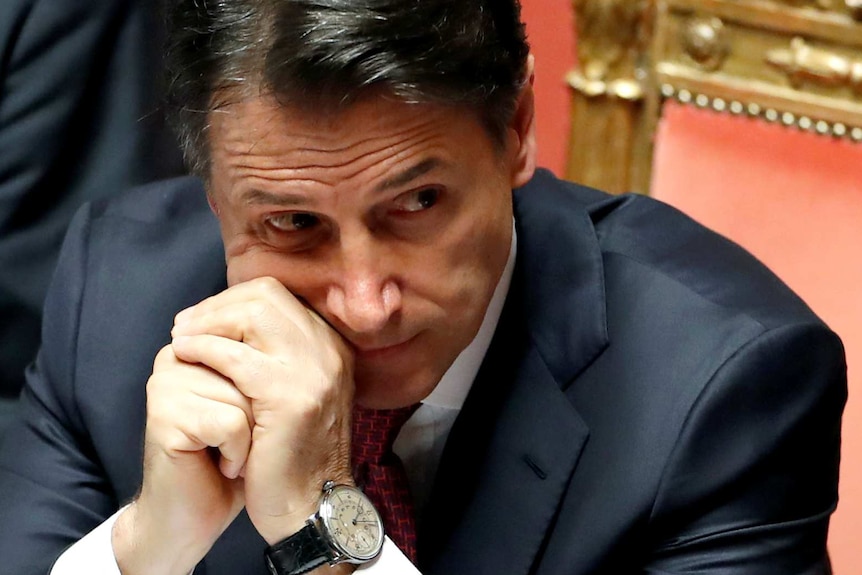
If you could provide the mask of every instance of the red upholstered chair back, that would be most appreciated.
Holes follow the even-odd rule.
[[[840,504],[832,520],[829,544],[835,571],[839,575],[857,574],[862,564],[859,523],[862,518],[862,378],[862,144],[805,133],[756,119],[729,117],[668,102],[657,133],[652,195],[676,206],[703,223],[742,244],[773,269],[843,338],[847,354],[850,398],[844,415],[841,477],[839,486]]]

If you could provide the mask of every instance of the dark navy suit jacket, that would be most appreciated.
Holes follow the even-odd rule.
[[[490,350],[449,438],[419,535],[420,568],[427,575],[560,575],[654,573],[777,575],[826,573],[825,541],[829,518],[836,505],[840,420],[847,391],[841,342],[793,293],[743,250],[656,201],[638,196],[614,197],[562,182],[541,171],[530,184],[514,192],[518,251],[512,286]],[[0,456],[0,574],[43,575],[58,554],[133,497],[140,486],[146,383],[156,351],[168,341],[174,313],[226,287],[223,255],[217,228],[197,180],[185,179],[155,185],[117,201],[91,205],[75,217],[46,306],[42,348],[24,393],[24,420],[11,429]],[[263,543],[243,514],[220,539],[195,572],[209,575],[264,574]]]
[[[135,185],[183,173],[179,146],[164,124],[159,102],[162,98],[162,40],[165,30],[153,0],[1,0],[0,5],[0,436],[8,401],[17,396],[24,382],[24,368],[37,355],[42,307],[66,228],[78,208],[85,202],[115,194]]]

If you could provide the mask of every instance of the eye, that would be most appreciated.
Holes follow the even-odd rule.
[[[266,219],[267,223],[279,231],[284,232],[296,232],[309,230],[317,227],[320,223],[320,218],[314,214],[303,212],[287,212],[270,216]]]
[[[439,199],[440,191],[435,188],[424,188],[424,189],[408,192],[397,197],[394,201],[395,206],[398,211],[411,213],[426,210],[436,205]]]

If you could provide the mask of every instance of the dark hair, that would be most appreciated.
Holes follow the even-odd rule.
[[[408,102],[462,105],[475,110],[496,142],[502,142],[523,84],[529,50],[517,0],[171,0],[168,60],[169,110],[191,169],[205,177],[209,161],[207,130],[209,111],[228,101],[225,97],[254,90],[273,94],[284,104],[316,110],[337,109],[376,92]]]

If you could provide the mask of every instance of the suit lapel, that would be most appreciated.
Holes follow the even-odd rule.
[[[547,176],[540,175],[531,187],[516,194],[516,223],[518,227],[518,252],[515,273],[501,320],[485,361],[449,437],[430,500],[420,526],[419,556],[422,573],[442,575],[495,573],[526,574],[534,567],[590,431],[562,390],[607,346],[601,256],[591,221],[569,192]]]
[[[498,347],[493,356],[501,360],[495,364],[487,362],[480,373],[472,391],[450,435],[431,498],[420,528],[420,566],[423,573],[440,575],[495,573],[519,574],[528,572],[553,521],[560,498],[564,492],[589,432],[533,349],[522,350],[515,361],[517,350],[497,342]],[[518,369],[513,379],[511,369]]]

